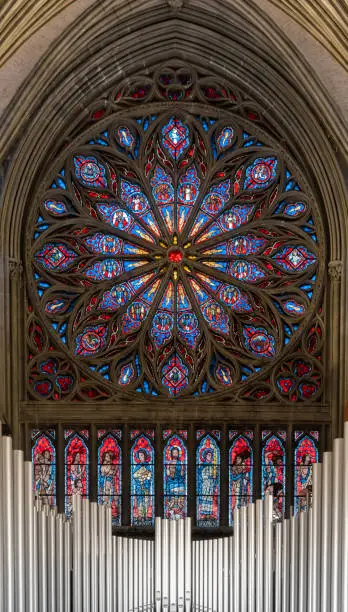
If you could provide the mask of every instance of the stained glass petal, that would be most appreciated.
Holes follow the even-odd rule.
[[[99,204],[97,207],[99,213],[104,221],[115,228],[153,243],[154,239],[142,226],[136,223],[132,215],[115,204]]]
[[[158,349],[167,341],[171,338],[174,325],[174,286],[172,282],[170,282],[167,287],[164,294],[157,311],[152,321],[151,334],[154,340],[155,345]]]
[[[169,174],[164,171],[160,166],[156,166],[153,177],[152,177],[150,182],[154,199],[160,213],[168,229],[169,233],[173,233],[174,229],[174,189],[172,184],[172,180]]]
[[[274,157],[267,157],[265,158],[256,158],[247,168],[245,174],[244,189],[266,189],[275,181],[277,174],[277,170],[278,160]]]
[[[180,281],[177,288],[177,330],[179,338],[183,340],[190,348],[196,348],[199,335],[200,337],[199,323],[186,292],[182,283]]]
[[[229,320],[227,315],[221,305],[210,297],[210,295],[194,280],[190,278],[190,283],[202,314],[211,329],[222,334],[227,335],[229,332]]]

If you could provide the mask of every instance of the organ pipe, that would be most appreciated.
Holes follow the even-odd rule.
[[[275,524],[272,520],[273,501],[271,496],[235,511],[233,529],[228,537],[192,540],[191,518],[173,520],[155,518],[155,540],[112,536],[111,507],[73,496],[71,517],[67,519],[32,494],[32,464],[24,461],[23,452],[13,450],[11,438],[0,436],[0,612],[109,612],[313,612],[348,612],[347,574],[348,570],[348,425],[343,440],[335,440],[332,453],[324,453],[322,465],[314,465],[312,507]]]

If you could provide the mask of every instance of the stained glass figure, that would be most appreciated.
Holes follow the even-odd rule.
[[[77,179],[84,185],[88,187],[96,187],[103,188],[107,187],[106,172],[105,168],[94,156],[86,157],[81,155],[74,158],[75,174]]]
[[[233,514],[234,510],[240,508],[245,505],[252,502],[253,472],[253,459],[252,432],[242,432],[244,433],[233,432],[232,441],[229,453],[229,524],[233,526]]]
[[[150,182],[151,182],[153,196],[163,220],[170,234],[174,232],[174,189],[172,184],[172,180],[168,173],[163,170],[159,165],[155,169],[154,174]]]
[[[163,478],[164,500],[164,517],[170,519],[178,519],[187,517],[187,450],[182,438],[180,435],[172,435],[167,442],[164,448],[163,455]]]
[[[281,519],[285,510],[285,487],[286,461],[284,432],[274,432],[266,431],[261,434],[263,439],[262,446],[262,497],[264,498],[265,493],[270,493],[273,497],[273,520],[277,521]]]
[[[196,522],[198,527],[215,527],[219,526],[220,514],[220,450],[218,444],[214,438],[208,434],[200,442],[196,451],[196,489],[197,493],[196,506]]]
[[[154,449],[148,436],[140,434],[136,439],[131,450],[131,524],[140,527],[153,526],[154,522],[154,501],[155,487],[154,464]]]
[[[33,310],[28,316],[30,346],[30,397],[53,400],[69,392],[74,400],[112,397],[126,393],[138,398],[140,393],[157,401],[172,398],[227,396],[240,402],[253,400],[314,401],[322,392],[322,328],[314,322],[324,278],[321,241],[324,233],[319,211],[299,168],[289,166],[282,147],[275,147],[266,134],[243,125],[244,117],[233,118],[224,106],[214,108],[220,97],[216,85],[200,90],[198,106],[190,88],[177,92],[162,83],[158,87],[170,104],[155,114],[146,107],[150,87],[124,88],[130,93],[124,104],[139,105],[135,118],[107,118],[99,135],[95,124],[82,144],[76,144],[74,158],[67,152],[59,173],[53,173],[37,200],[33,226],[28,234],[28,291]],[[71,361],[69,372],[60,374],[61,388],[53,374],[37,373],[37,354],[62,350]],[[296,383],[293,363],[286,365],[287,356],[298,354],[298,360],[310,364],[310,370]],[[32,345],[41,346],[34,356]],[[125,108],[123,102],[114,112]]]
[[[56,502],[56,459],[55,436],[55,430],[52,429],[48,430],[33,429],[31,437],[32,441],[33,486],[34,494],[40,497],[43,505],[55,506]]]
[[[84,498],[88,496],[88,467],[89,451],[88,446],[89,432],[85,430],[76,431],[72,430],[65,430],[65,508],[67,516],[70,516],[72,511],[72,497],[78,495]]]
[[[187,149],[189,145],[189,129],[179,118],[172,117],[166,125],[162,129],[162,144],[164,148],[170,155],[173,159],[177,160]]]
[[[121,511],[122,489],[122,454],[120,445],[118,441],[118,432],[108,432],[102,431],[101,437],[98,430],[98,504],[107,504],[111,506],[112,514],[112,521],[113,525],[121,525]]]
[[[294,513],[301,511],[308,510],[311,504],[312,490],[312,464],[318,462],[319,458],[318,444],[319,436],[319,432],[306,432],[300,431],[295,433],[295,439],[296,441],[294,455]]]

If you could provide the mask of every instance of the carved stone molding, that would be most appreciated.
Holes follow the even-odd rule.
[[[328,263],[328,272],[331,279],[331,280],[336,281],[340,281],[342,277],[343,269],[343,262],[340,260],[335,260]]]
[[[23,273],[23,266],[21,262],[14,260],[10,260],[9,265],[9,271],[10,279],[13,281],[17,281],[21,282]]]
[[[174,13],[176,13],[183,7],[184,1],[185,0],[167,0],[167,2],[170,7]]]

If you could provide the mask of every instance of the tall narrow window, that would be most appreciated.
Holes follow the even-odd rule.
[[[56,459],[55,436],[55,429],[49,429],[45,430],[37,429],[32,429],[32,453],[33,475],[33,489],[35,494],[39,496],[43,504],[51,506],[56,505]]]
[[[154,504],[155,486],[154,463],[154,448],[151,440],[154,438],[154,432],[150,430],[143,434],[138,430],[131,430],[131,437],[134,441],[131,450],[131,525],[145,527],[154,525]]]
[[[187,449],[184,440],[187,440],[187,429],[176,433],[171,430],[163,430],[163,439],[167,441],[164,448],[163,457],[163,472],[164,506],[164,517],[170,519],[178,519],[187,517]]]
[[[88,446],[89,434],[89,430],[79,430],[67,429],[64,431],[65,443],[65,507],[67,516],[71,516],[72,506],[72,498],[77,495],[84,497],[88,497],[88,465],[89,451]]]
[[[319,432],[315,431],[303,432],[305,431],[295,431],[294,436],[295,443],[294,460],[294,513],[308,509],[311,501],[312,491],[312,464],[318,462],[319,454],[318,450]]]
[[[230,446],[229,457],[229,524],[233,525],[233,511],[245,505],[252,501],[253,471],[253,431],[246,431],[242,433],[237,431],[231,430],[229,433]]]
[[[98,440],[98,504],[110,504],[112,511],[112,521],[113,525],[117,526],[121,525],[122,476],[122,451],[119,442],[122,437],[122,431],[118,429],[108,431],[104,429],[97,432]]]
[[[285,450],[286,438],[286,431],[280,431],[274,432],[266,430],[262,431],[262,498],[267,492],[273,496],[273,519],[276,521],[281,519],[285,510],[285,486],[286,464],[286,454]]]
[[[196,431],[196,437],[199,442],[196,451],[196,484],[197,498],[196,502],[197,526],[202,527],[215,527],[219,526],[220,516],[220,450],[219,446],[220,434],[220,430],[214,430],[214,432],[207,432],[203,430]]]

